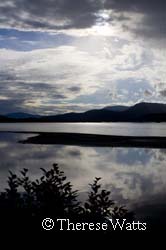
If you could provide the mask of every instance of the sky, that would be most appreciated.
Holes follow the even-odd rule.
[[[81,112],[91,109],[96,109],[114,105],[132,105],[141,101],[154,102],[166,102],[166,0],[161,0],[0,0],[0,114],[15,112],[24,112],[47,115],[69,112]]]

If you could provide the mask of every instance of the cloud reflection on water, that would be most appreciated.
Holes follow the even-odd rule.
[[[135,207],[141,213],[143,206],[151,206],[155,204],[163,204],[166,194],[166,166],[165,168],[166,153],[165,149],[118,148],[102,148],[55,145],[23,145],[16,142],[25,139],[28,135],[20,134],[14,134],[0,133],[0,154],[1,158],[0,169],[0,189],[3,190],[6,185],[6,179],[8,174],[8,170],[18,173],[23,168],[28,168],[32,178],[36,178],[40,176],[40,166],[49,169],[54,162],[58,163],[60,167],[65,173],[76,189],[78,189],[82,192],[87,191],[88,185],[94,177],[102,177],[104,186],[112,190],[112,197],[119,201]]]

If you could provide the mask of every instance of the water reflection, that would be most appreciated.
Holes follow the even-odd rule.
[[[48,146],[42,145],[23,145],[16,142],[24,139],[32,135],[0,133],[0,155],[1,159],[0,166],[0,190],[4,189],[6,185],[6,180],[9,169],[17,173],[23,168],[29,168],[31,176],[35,179],[40,176],[40,172],[39,168],[43,167],[47,169],[51,167],[52,163],[57,162],[65,173],[74,186],[74,188],[81,190],[81,194],[87,191],[88,185],[95,176],[102,177],[104,186],[112,190],[112,197],[120,202],[132,207],[137,211],[140,216],[144,216],[147,212],[147,216],[156,215],[166,211],[166,168],[165,164],[166,156],[166,149],[114,148],[103,148],[70,146],[52,145]]]

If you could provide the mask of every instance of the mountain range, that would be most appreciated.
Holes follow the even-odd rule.
[[[27,113],[21,112],[17,112],[15,113],[11,113],[4,115],[9,118],[20,119],[35,118],[39,118],[40,116],[39,115],[35,115]]]
[[[0,122],[166,122],[166,104],[158,103],[151,103],[143,102],[130,106],[108,106],[101,109],[97,109],[91,110],[85,112],[77,113],[72,112],[70,113],[61,114],[48,116],[36,115],[25,113],[12,113],[4,115],[0,115]]]

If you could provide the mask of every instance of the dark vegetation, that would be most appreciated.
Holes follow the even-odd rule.
[[[18,229],[25,230],[42,230],[41,224],[43,219],[48,217],[55,220],[58,218],[66,218],[78,222],[104,222],[109,218],[125,218],[129,220],[133,219],[133,213],[129,212],[125,207],[116,205],[114,201],[110,197],[110,191],[101,188],[100,182],[100,178],[95,178],[92,184],[90,184],[90,188],[87,199],[84,203],[80,203],[78,197],[78,191],[73,189],[71,183],[67,181],[66,177],[55,163],[52,168],[49,170],[42,169],[42,175],[40,179],[33,181],[29,178],[27,168],[21,171],[19,176],[10,172],[8,179],[8,187],[5,191],[0,193],[0,205],[1,227],[14,230]]]

